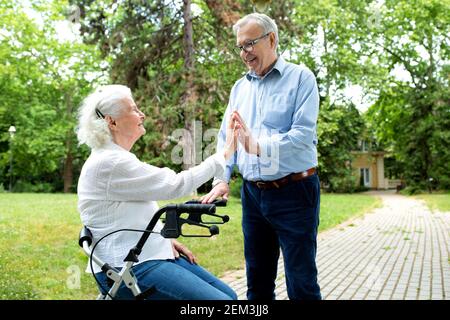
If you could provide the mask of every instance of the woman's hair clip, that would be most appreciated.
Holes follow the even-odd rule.
[[[97,108],[96,107],[95,111],[97,115],[100,119],[104,119],[105,117],[101,111]]]

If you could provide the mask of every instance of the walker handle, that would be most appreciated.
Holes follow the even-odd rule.
[[[214,214],[216,210],[216,206],[213,204],[192,204],[189,203],[185,204],[179,204],[175,207],[177,207],[177,213],[189,213],[208,214]]]
[[[225,207],[227,204],[227,199],[221,198],[223,199],[217,199],[215,200],[211,203],[209,204],[213,204],[217,207]],[[193,199],[186,202],[184,203],[187,204],[201,204],[201,201],[196,199]]]
[[[80,232],[79,237],[79,241],[78,243],[80,247],[83,247],[83,243],[86,241],[88,244],[89,247],[92,244],[93,240],[93,236],[90,230],[85,226],[84,225]]]

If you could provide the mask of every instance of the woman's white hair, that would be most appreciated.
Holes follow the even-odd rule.
[[[108,115],[115,119],[120,116],[124,106],[124,100],[128,98],[132,98],[131,90],[126,86],[122,85],[106,85],[99,88],[84,99],[78,113],[78,124],[76,130],[79,144],[86,144],[92,149],[101,147],[112,140],[112,136],[108,126],[108,122],[103,118]]]
[[[236,36],[240,28],[244,26],[250,22],[254,22],[259,25],[262,29],[264,35],[272,31],[275,35],[275,48],[277,48],[279,40],[278,35],[278,28],[274,20],[264,14],[258,13],[252,13],[245,16],[236,22],[233,26],[233,31]]]

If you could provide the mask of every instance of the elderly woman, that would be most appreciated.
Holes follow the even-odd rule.
[[[157,200],[172,199],[187,195],[214,176],[223,175],[226,161],[233,155],[236,149],[236,132],[230,128],[226,147],[208,158],[199,165],[178,174],[168,168],[159,168],[142,162],[130,151],[135,142],[146,132],[143,124],[145,116],[136,105],[129,88],[121,85],[108,85],[100,88],[86,98],[80,109],[77,133],[80,144],[87,144],[92,151],[82,169],[78,184],[78,207],[83,224],[90,229],[96,240],[112,231],[125,228],[134,229],[144,229],[158,208]],[[163,227],[159,221],[139,256],[140,262],[132,268],[142,291],[154,286],[156,290],[148,299],[176,299],[225,300],[237,298],[235,291],[197,264],[195,256],[185,247],[177,241],[164,238],[158,233]],[[117,268],[123,267],[126,254],[137,242],[141,235],[137,232],[118,232],[102,240],[96,248],[95,252],[102,260]],[[107,275],[94,264],[94,270],[103,290],[109,288]],[[131,292],[123,286],[118,293],[118,298],[126,299],[133,298]]]

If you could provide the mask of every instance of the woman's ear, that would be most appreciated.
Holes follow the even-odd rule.
[[[116,123],[115,121],[111,116],[107,115],[105,117],[106,122],[107,121],[109,129],[113,131],[117,130],[116,129]]]

